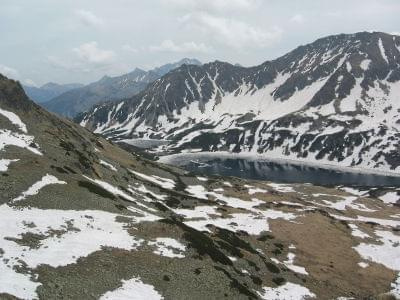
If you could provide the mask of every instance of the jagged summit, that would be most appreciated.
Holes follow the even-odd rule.
[[[400,37],[378,32],[361,32],[361,33],[330,36],[300,47],[279,58],[254,67],[244,68],[221,62],[209,63],[201,66],[185,65],[169,73],[152,84],[138,96],[115,103],[96,107],[77,119],[82,125],[115,141],[133,138],[152,138],[168,140],[170,144],[159,150],[175,153],[185,150],[248,152],[272,157],[391,171],[398,171],[400,167],[400,157],[398,153],[400,114],[400,103],[395,99],[399,91],[400,69]]]

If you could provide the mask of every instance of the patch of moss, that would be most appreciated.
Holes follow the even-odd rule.
[[[273,273],[277,274],[280,273],[280,269],[274,264],[269,262],[265,262],[265,264],[268,270]]]
[[[78,173],[74,171],[74,170],[67,166],[63,166],[65,167],[63,168],[73,174],[77,174]]]
[[[215,269],[224,273],[231,281],[231,285],[232,287],[237,289],[240,293],[245,295],[249,297],[251,299],[257,299],[258,297],[243,284],[240,283],[237,279],[233,278],[231,274],[229,272],[222,268],[218,266],[214,266]]]
[[[252,280],[254,284],[258,285],[262,285],[263,282],[262,281],[260,278],[254,275],[251,275],[250,277]]]
[[[286,281],[284,278],[280,277],[276,277],[272,279],[272,280],[275,284],[279,286],[284,284]]]
[[[12,241],[16,243],[21,246],[25,246],[30,248],[31,249],[38,249],[41,245],[42,240],[43,240],[47,237],[42,235],[41,235],[28,232],[26,233],[21,234],[21,238],[4,238],[7,240]]]
[[[194,272],[196,275],[200,275],[201,273],[201,272],[200,268],[196,268]]]
[[[69,173],[65,170],[63,168],[52,165],[50,167],[55,170],[59,173],[63,174],[67,174]]]
[[[260,271],[260,269],[257,265],[257,264],[252,261],[248,260],[246,260],[249,266],[253,267],[256,271]]]
[[[210,237],[205,234],[194,229],[175,219],[170,219],[162,221],[166,223],[174,224],[180,227],[184,231],[183,238],[189,242],[191,247],[193,248],[202,256],[206,254],[214,261],[220,263],[224,265],[232,265],[231,261],[224,253],[219,250],[217,246]]]
[[[280,249],[276,248],[272,251],[272,254],[277,255],[283,254],[282,253],[282,251]]]
[[[260,241],[264,242],[268,240],[274,239],[274,236],[269,234],[264,234],[266,235],[263,235],[257,238],[258,241]]]
[[[235,247],[224,241],[216,241],[217,244],[222,248],[229,252],[231,255],[242,258],[243,256],[243,255],[239,249]]]
[[[235,233],[226,229],[217,228],[217,236],[223,240],[227,242],[235,248],[240,248],[246,250],[251,253],[255,254],[259,254],[258,253],[255,249],[253,249],[249,243],[237,237]]]

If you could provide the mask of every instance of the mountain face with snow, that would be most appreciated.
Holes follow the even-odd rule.
[[[109,101],[113,101],[134,96],[145,89],[148,85],[172,70],[184,64],[193,64],[198,65],[202,64],[198,60],[185,58],[178,62],[162,66],[149,71],[145,71],[141,69],[137,68],[130,73],[115,77],[104,76],[101,80],[80,88],[68,91],[42,104],[47,110],[54,112],[60,115],[72,118],[78,114],[87,111],[94,105]]]
[[[327,188],[304,184],[278,184],[270,182],[253,182],[235,178],[197,177],[176,168],[149,161],[134,153],[129,153],[73,123],[49,113],[28,99],[19,84],[0,75],[0,299],[281,299],[336,299],[340,298],[373,299],[384,293],[400,296],[399,229],[400,224],[399,209],[400,190],[391,188],[361,189],[339,187]]]
[[[124,101],[98,106],[76,120],[82,125],[115,141],[142,138],[163,139],[169,141],[160,151],[175,153],[191,150],[202,151],[223,151],[259,154],[269,157],[399,172],[400,168],[399,142],[400,138],[400,37],[381,33],[362,32],[355,34],[330,36],[298,48],[282,57],[255,67],[245,68],[218,61],[200,66],[184,66],[169,73],[149,86],[144,92]]]
[[[74,89],[83,87],[83,84],[59,84],[50,82],[40,87],[28,86],[27,85],[23,86],[24,90],[28,97],[37,103],[47,102],[48,101],[64,93]]]

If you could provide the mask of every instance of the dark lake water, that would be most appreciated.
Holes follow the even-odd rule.
[[[343,185],[366,186],[389,186],[400,187],[400,177],[392,177],[380,175],[368,174],[361,174],[349,172],[343,172],[329,169],[286,163],[279,163],[268,161],[258,161],[233,158],[234,159],[224,158],[212,158],[200,157],[202,158],[178,159],[171,163],[178,165],[189,171],[202,175],[211,175],[232,176],[250,179],[261,180],[265,180],[283,183],[311,183],[317,185]]]

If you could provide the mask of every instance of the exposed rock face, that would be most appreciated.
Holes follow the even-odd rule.
[[[145,89],[148,85],[172,70],[179,67],[183,64],[201,64],[198,60],[192,59],[184,59],[175,63],[162,66],[153,70],[147,71],[137,68],[130,73],[115,77],[105,76],[100,80],[83,87],[68,91],[56,97],[49,101],[42,104],[46,109],[64,116],[72,118],[78,114],[87,111],[94,105],[105,102],[118,100],[134,96]]]
[[[400,37],[381,33],[362,33],[332,36],[320,39],[311,44],[300,47],[282,57],[256,67],[246,68],[221,62],[210,63],[202,66],[184,66],[169,73],[149,86],[146,90],[134,97],[115,103],[99,105],[76,120],[82,125],[113,140],[121,140],[135,138],[157,138],[171,141],[163,150],[174,153],[193,148],[209,151],[251,152],[274,157],[393,171],[400,171],[399,141],[400,137]]]

